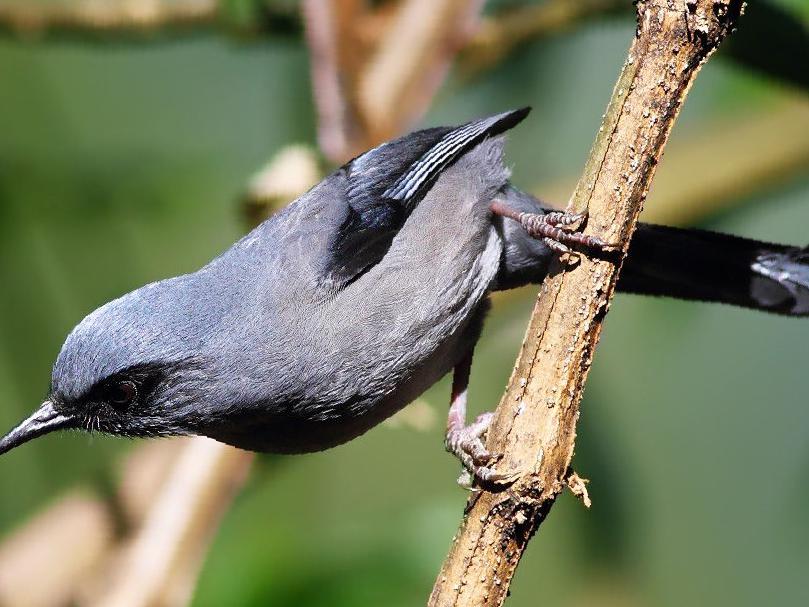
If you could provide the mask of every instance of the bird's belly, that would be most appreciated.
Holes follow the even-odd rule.
[[[279,453],[297,453],[317,451],[344,443],[362,434],[411,402],[446,374],[468,353],[477,339],[487,307],[485,296],[499,266],[501,240],[492,228],[478,243],[463,250],[466,260],[439,256],[430,265],[405,263],[381,268],[367,287],[360,282],[329,304],[311,310],[296,336],[280,340],[291,348],[283,369],[268,370],[268,375],[284,377],[285,389],[270,389],[228,422],[226,429],[219,425],[204,433],[216,439],[249,450]]]
[[[368,378],[358,376],[352,386],[346,386],[344,397],[337,399],[326,398],[322,401],[315,392],[309,398],[287,406],[259,405],[240,419],[232,419],[226,430],[218,426],[205,434],[219,441],[252,451],[287,454],[321,451],[347,442],[366,432],[410,403],[450,371],[473,346],[478,337],[487,306],[484,301],[470,318],[419,364],[408,369],[407,377],[392,378],[386,391],[368,390]],[[400,370],[391,368],[392,375]]]

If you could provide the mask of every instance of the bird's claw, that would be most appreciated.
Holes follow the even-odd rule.
[[[488,412],[479,415],[473,423],[460,429],[452,429],[447,431],[445,442],[446,449],[459,459],[464,469],[458,480],[458,484],[467,489],[471,489],[476,481],[483,483],[498,483],[507,482],[512,475],[499,472],[492,466],[503,456],[491,453],[485,448],[483,440],[491,424],[493,413]]]
[[[603,252],[617,247],[594,235],[586,235],[577,231],[586,218],[585,214],[560,211],[554,211],[545,214],[533,213],[522,213],[518,214],[518,220],[527,232],[535,238],[541,238],[550,249],[560,254],[578,257],[582,254],[569,248],[572,245],[579,245],[591,250]]]

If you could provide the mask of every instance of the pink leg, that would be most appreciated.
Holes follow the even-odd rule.
[[[493,415],[489,412],[479,415],[472,424],[466,426],[466,412],[468,385],[472,360],[471,350],[454,369],[451,402],[448,417],[445,445],[446,449],[460,460],[467,472],[479,480],[493,482],[500,480],[500,476],[494,469],[488,466],[498,458],[486,450],[482,440],[490,425]]]

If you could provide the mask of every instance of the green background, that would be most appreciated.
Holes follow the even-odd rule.
[[[0,37],[0,427],[11,427],[46,395],[51,364],[71,326],[99,304],[150,281],[196,269],[235,240],[245,229],[238,201],[248,179],[273,153],[288,143],[314,143],[315,129],[307,50],[294,35],[240,41],[212,32],[144,43]],[[809,604],[809,401],[809,323],[718,306],[618,296],[612,307],[584,397],[574,466],[590,480],[591,511],[566,494],[556,505],[518,570],[509,605]],[[201,575],[195,605],[413,605],[423,603],[457,526],[466,495],[454,482],[459,467],[443,450],[441,421],[427,432],[379,427],[349,444],[319,455],[260,458],[247,486],[223,520]],[[516,106],[532,105],[535,112],[510,136],[509,157],[516,183],[531,188],[579,173],[634,30],[632,17],[611,17],[527,46],[498,68],[475,79],[450,78],[423,124],[453,123]],[[74,485],[106,492],[115,479],[115,464],[134,444],[122,440],[65,433],[41,439],[0,458],[0,537]],[[685,141],[719,118],[740,120],[802,94],[718,57],[701,72],[671,139]],[[802,245],[809,241],[809,169],[704,220],[702,227]],[[471,396],[474,411],[493,408],[507,380],[531,307],[534,289],[495,307],[476,358]],[[449,389],[446,379],[425,397],[443,418]],[[807,13],[804,2],[782,3]]]

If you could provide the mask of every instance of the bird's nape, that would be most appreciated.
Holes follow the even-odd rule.
[[[33,439],[48,433],[58,430],[73,427],[75,421],[70,417],[58,412],[51,401],[46,400],[33,414],[5,435],[0,441],[0,455],[5,453]]]

